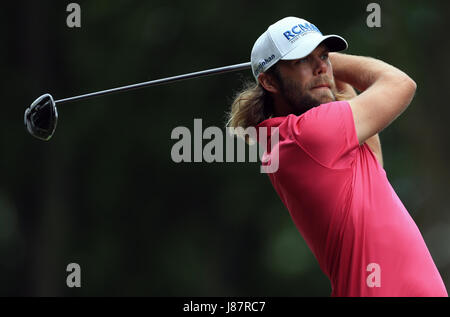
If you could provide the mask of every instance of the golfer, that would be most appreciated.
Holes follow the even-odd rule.
[[[416,83],[402,71],[382,61],[372,58],[336,53],[347,48],[347,42],[338,35],[323,36],[317,27],[306,20],[294,17],[287,17],[272,25],[256,40],[251,53],[251,64],[256,83],[247,87],[237,95],[231,107],[228,127],[267,127],[268,150],[264,154],[267,165],[276,154],[280,165],[276,172],[268,174],[273,185],[299,231],[317,259],[320,266],[331,282],[332,296],[448,296],[445,286],[418,228],[392,187],[383,168],[383,159],[378,133],[394,121],[410,104],[416,89]],[[279,144],[270,144],[271,128],[278,128]]]

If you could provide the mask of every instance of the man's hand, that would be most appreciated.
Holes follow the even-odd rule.
[[[348,100],[353,98],[357,96],[357,94],[354,88],[349,84],[345,82],[335,79],[335,83],[338,96],[337,96],[339,100]]]

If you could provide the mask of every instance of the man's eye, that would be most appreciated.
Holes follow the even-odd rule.
[[[324,54],[323,56],[322,54],[322,60],[327,60],[328,58],[328,54]]]
[[[295,64],[299,64],[304,63],[307,61],[307,58],[301,58],[303,59],[299,59],[295,61]]]

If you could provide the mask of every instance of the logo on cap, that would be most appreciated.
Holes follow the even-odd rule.
[[[273,53],[272,55],[260,61],[260,62],[254,73],[255,75],[256,76],[264,67],[266,65],[271,61],[274,59],[275,59],[275,55]]]
[[[283,34],[286,38],[288,40],[292,43],[296,41],[299,37],[299,36],[303,36],[308,33],[313,32],[319,33],[321,36],[322,34],[320,31],[314,24],[310,23],[306,23],[302,24],[298,24],[294,25],[291,29],[284,32],[283,33]]]

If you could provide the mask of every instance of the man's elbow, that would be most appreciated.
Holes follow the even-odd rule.
[[[402,106],[402,111],[406,109],[410,104],[412,100],[414,97],[417,87],[417,85],[415,81],[407,75],[403,73],[401,77],[397,79],[397,84],[393,87],[397,87],[399,95],[399,99],[400,103]]]
[[[391,84],[396,85],[393,87],[396,87],[407,90],[413,94],[414,94],[416,89],[417,89],[417,85],[415,81],[409,76],[407,74],[400,70],[396,69],[395,71],[385,72],[382,76],[387,79]]]
[[[415,81],[409,77],[408,76],[407,84],[408,96],[407,98],[406,107],[404,108],[409,107],[409,106],[413,99],[414,98],[417,87],[417,85]]]
[[[408,90],[409,90],[412,97],[413,97],[415,93],[417,88],[417,84],[416,83],[413,79],[408,76],[407,82]]]

